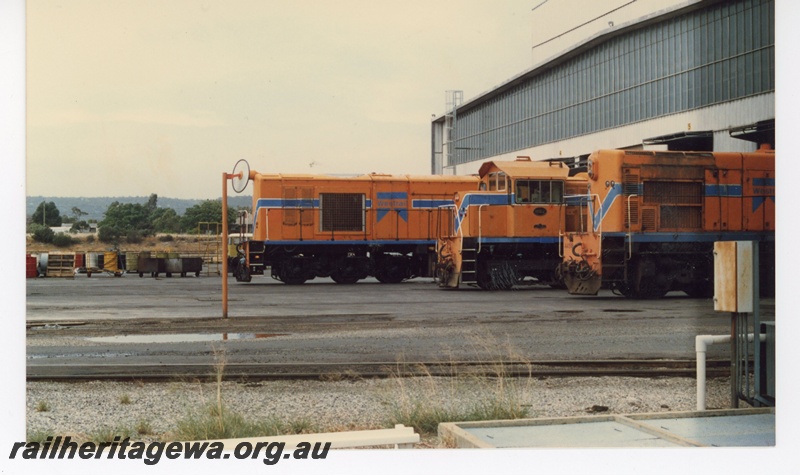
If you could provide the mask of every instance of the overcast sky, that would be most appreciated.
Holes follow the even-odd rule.
[[[460,89],[468,100],[519,74],[588,35],[617,24],[686,0],[604,0],[600,2],[577,0],[441,0],[437,1],[301,0],[294,1],[258,0],[31,0],[26,9],[27,124],[26,134],[27,195],[66,196],[157,195],[182,198],[213,198],[221,195],[221,174],[243,158],[260,172],[359,174],[373,172],[412,174],[430,174],[432,116],[445,113],[445,90]],[[566,35],[561,34],[591,19],[598,20]],[[532,52],[531,46],[547,41]]]
[[[443,114],[447,89],[462,89],[467,100],[519,74],[578,38],[615,21],[626,20],[685,0],[605,0],[599,3],[576,0],[524,0],[358,1],[192,0],[31,0],[26,9],[26,195],[59,196],[150,195],[189,198],[212,198],[221,195],[220,175],[243,157],[257,171],[283,173],[332,173],[355,174],[372,172],[426,174],[430,171],[430,116]],[[531,46],[607,12],[614,12],[579,30],[531,52]],[[792,2],[779,2],[779,23]]]
[[[67,196],[158,195],[185,198],[211,198],[221,196],[221,175],[244,157],[255,171],[285,173],[430,173],[430,116],[444,113],[446,89],[462,89],[466,99],[478,95],[530,67],[532,0],[480,1],[476,0],[412,1],[306,1],[88,0],[34,0],[27,4],[27,195]]]

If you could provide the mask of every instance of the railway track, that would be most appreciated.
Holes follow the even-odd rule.
[[[592,376],[663,377],[695,377],[697,363],[693,360],[660,360],[562,360],[527,362],[502,361],[474,362],[470,361],[452,362],[408,362],[322,363],[318,362],[271,364],[257,363],[227,363],[222,372],[223,380],[246,381],[314,379],[329,380],[427,376],[449,377],[479,375],[493,377],[569,377]],[[216,379],[216,368],[211,364],[156,364],[152,365],[132,364],[28,365],[27,372],[27,381],[44,381],[131,380],[146,382]],[[730,372],[730,360],[708,360],[706,364],[708,377],[728,376]]]

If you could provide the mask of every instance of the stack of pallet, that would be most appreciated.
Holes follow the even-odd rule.
[[[46,277],[74,277],[75,261],[75,253],[56,254],[50,253],[48,259]]]

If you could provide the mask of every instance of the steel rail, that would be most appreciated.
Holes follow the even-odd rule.
[[[491,377],[568,377],[589,376],[670,377],[694,377],[696,373],[695,360],[549,360],[530,362],[500,361],[414,362],[320,363],[315,362],[293,363],[226,363],[222,371],[223,379],[239,381],[306,379],[330,380],[428,376],[451,377],[470,375],[481,375]],[[217,378],[214,364],[180,363],[176,364],[63,364],[55,365],[35,364],[27,366],[27,381],[37,381],[137,380],[142,381],[198,380]],[[730,375],[730,362],[726,360],[712,360],[707,362],[707,374],[712,377],[726,376]]]

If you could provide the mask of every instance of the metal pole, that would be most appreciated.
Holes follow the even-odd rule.
[[[753,311],[754,357],[754,395],[752,403],[755,407],[762,407],[762,400],[761,363],[761,351],[762,345],[759,337],[761,332],[760,309],[760,270],[759,241],[753,241],[752,267],[753,271]]]
[[[223,243],[222,250],[222,314],[223,318],[228,318],[228,275],[227,242],[228,230],[227,207],[227,182],[230,175],[223,172],[222,177],[222,234],[221,238]]]

